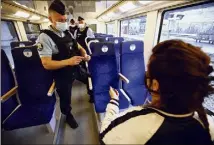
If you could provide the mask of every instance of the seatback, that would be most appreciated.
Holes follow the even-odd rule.
[[[103,35],[98,36],[101,37],[105,39],[105,41],[108,41],[108,39],[114,36],[112,35],[103,34]]]
[[[1,49],[1,81],[1,96],[5,95],[6,93],[16,86],[15,79],[13,75],[13,73],[9,63],[9,61],[4,51]],[[8,115],[15,109],[18,104],[17,100],[15,95],[13,96],[7,100],[5,102],[1,103],[1,119],[2,121],[5,120]]]
[[[16,73],[17,81],[19,87],[18,88],[20,99],[23,105],[24,104],[31,104],[46,103],[50,101],[50,99],[55,98],[53,97],[49,97],[48,98],[47,93],[53,81],[52,77],[51,72],[44,69],[37,51],[37,45],[33,46],[25,47],[21,47],[12,50],[12,53],[14,61]]]
[[[100,42],[105,42],[105,39],[101,37],[98,37],[94,38],[87,38],[87,43],[91,41],[92,40],[98,40]]]
[[[116,51],[116,56],[119,56],[120,52],[121,43],[125,40],[124,39],[123,37],[111,37],[107,39],[109,40],[107,41],[114,43],[115,53]]]
[[[16,47],[21,47],[30,46],[35,44],[35,42],[31,41],[14,41],[16,42],[12,42],[10,43],[11,49],[14,49]]]
[[[109,91],[109,87],[111,86],[117,89],[119,88],[119,80],[117,66],[116,62],[116,58],[114,50],[114,45],[113,43],[105,42],[99,42],[95,43],[92,43],[90,47],[92,52],[92,57],[90,62],[89,60],[89,70],[92,76],[92,79],[93,91],[95,94],[98,93]]]
[[[122,42],[121,53],[121,59],[120,63],[121,67],[121,73],[127,77],[130,81],[130,83],[126,84],[127,83],[123,83],[123,87],[124,89],[133,88],[140,85],[144,85],[145,68],[144,63],[144,43],[141,41],[129,41],[125,42]]]
[[[122,37],[109,37],[108,41],[110,42],[114,42],[113,43],[117,44],[124,41],[124,38]]]
[[[116,55],[117,61],[118,70],[120,71],[120,52],[121,44],[124,40],[124,38],[122,37],[112,37],[108,39],[108,41],[114,43],[114,47]]]

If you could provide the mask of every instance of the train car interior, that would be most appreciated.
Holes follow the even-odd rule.
[[[8,144],[112,144],[110,143],[121,144],[125,143],[119,137],[115,138],[108,142],[108,138],[121,126],[119,124],[115,129],[107,128],[109,135],[104,136],[102,133],[105,116],[112,115],[106,112],[109,108],[109,102],[118,107],[118,113],[123,113],[133,107],[150,105],[153,100],[145,78],[148,72],[148,67],[153,48],[157,45],[168,40],[181,40],[198,48],[210,57],[209,67],[214,67],[214,1],[210,0],[181,0],[177,1],[163,0],[158,1],[136,0],[132,1],[122,0],[21,0],[1,0],[1,144]],[[202,105],[207,115],[212,144],[214,144],[214,92],[204,97]],[[112,88],[116,89],[116,94],[119,93],[119,101],[111,98],[109,92]],[[209,78],[214,79],[214,74],[213,69],[209,72]],[[52,58],[52,65],[46,65],[48,58]],[[77,48],[79,53],[77,57],[73,48]],[[69,58],[70,61],[61,61],[63,57]],[[59,19],[56,23],[53,17],[57,15]],[[68,117],[67,110],[72,112],[72,116]],[[121,128],[120,132],[127,132],[128,130]],[[72,80],[67,86],[62,84]],[[70,62],[78,64],[71,67]],[[144,141],[141,144],[153,143]],[[69,97],[62,99],[67,93]],[[76,56],[76,61],[70,59]],[[76,70],[73,74],[67,72]],[[59,62],[65,67],[58,66]],[[132,136],[127,136],[127,138],[132,138]],[[65,78],[63,81],[59,78]],[[64,31],[57,31],[60,29]],[[62,34],[66,36],[59,36]],[[78,77],[74,79],[71,77]]]

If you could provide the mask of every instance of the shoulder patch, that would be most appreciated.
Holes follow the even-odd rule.
[[[38,51],[42,51],[43,49],[43,45],[41,43],[37,43],[37,47]]]

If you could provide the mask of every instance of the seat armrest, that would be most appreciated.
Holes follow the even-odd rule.
[[[18,86],[16,86],[10,90],[5,94],[1,97],[1,102],[4,102],[15,94],[17,93]]]
[[[54,92],[55,88],[55,83],[54,80],[47,94],[48,96],[52,96]]]
[[[126,78],[123,74],[119,73],[120,79],[127,83],[129,83],[130,82],[128,78]]]

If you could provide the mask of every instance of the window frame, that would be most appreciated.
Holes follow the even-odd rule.
[[[115,27],[115,23],[113,22],[108,22],[110,23],[106,23],[106,34],[108,34],[108,26],[109,24],[113,24]],[[109,35],[113,35],[115,34],[111,34]]]
[[[17,36],[19,42],[20,40],[20,39],[16,28],[13,20],[1,19],[1,21],[11,22],[12,24],[13,29],[14,27],[15,33]]]
[[[128,20],[128,29],[129,27],[129,20],[134,19],[136,19],[142,17],[146,17],[146,24],[147,22],[147,14],[143,14],[145,15],[139,15],[135,17],[131,17],[123,19],[122,19],[118,22],[120,22],[119,33],[120,38],[121,36],[121,27],[122,21]],[[145,33],[144,32],[144,34],[145,34]]]
[[[24,24],[32,24],[40,26],[39,27],[40,32],[41,30],[41,25],[38,23],[27,22],[23,22],[23,24],[26,34],[27,36],[27,34]]]
[[[157,44],[160,43],[160,39],[163,25],[162,26],[164,18],[164,14],[169,11],[177,10],[185,8],[192,7],[205,4],[211,3],[214,1],[207,1],[205,2],[201,2],[193,4],[190,4],[174,8],[168,9],[163,10],[161,14],[161,19],[159,25],[158,33]]]

